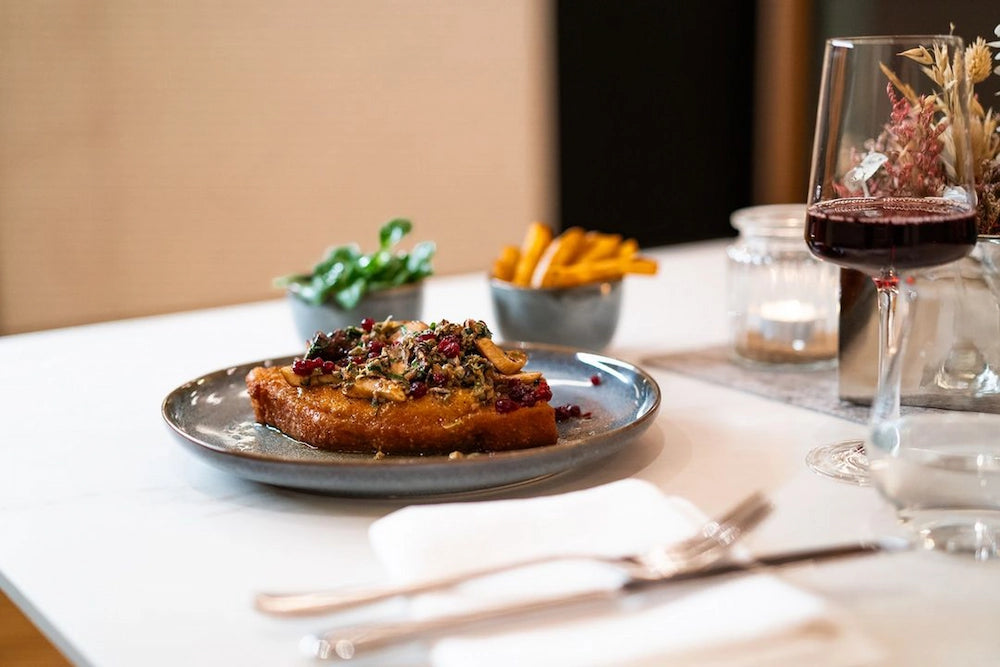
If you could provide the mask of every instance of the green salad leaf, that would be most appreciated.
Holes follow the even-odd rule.
[[[410,220],[398,218],[385,223],[379,231],[379,250],[364,254],[356,243],[330,248],[320,262],[315,265],[311,273],[286,275],[275,279],[275,285],[289,290],[305,301],[317,305],[330,300],[345,310],[353,309],[367,293],[417,282],[433,274],[432,261],[437,246],[431,242],[422,242],[415,245],[409,253],[393,249],[413,229]]]

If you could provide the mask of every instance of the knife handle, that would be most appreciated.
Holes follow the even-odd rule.
[[[399,643],[436,636],[510,617],[518,617],[562,607],[612,600],[620,593],[620,588],[605,590],[594,590],[531,601],[485,608],[480,610],[437,616],[428,619],[390,623],[353,626],[304,637],[300,645],[303,652],[312,657],[330,661],[347,660]]]
[[[620,588],[583,592],[531,601],[500,605],[470,612],[451,614],[420,620],[346,627],[303,638],[300,646],[307,655],[324,660],[347,660],[381,648],[408,641],[449,634],[488,622],[569,606],[611,600],[622,594],[671,582],[690,581],[741,573],[746,574],[763,572],[799,563],[815,563],[873,554],[908,550],[911,546],[909,542],[884,539],[870,543],[865,542],[793,551],[761,556],[749,561],[723,564],[653,579],[633,579]]]

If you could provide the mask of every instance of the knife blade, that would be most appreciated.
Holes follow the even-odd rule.
[[[699,579],[707,579],[731,574],[750,573],[799,564],[816,563],[880,553],[904,551],[913,547],[909,541],[893,538],[883,538],[876,541],[865,541],[821,547],[814,547],[754,557],[749,560],[717,563],[700,569],[678,572],[665,577],[645,579],[629,579],[620,590],[633,591],[664,584]]]
[[[349,660],[361,654],[404,642],[447,634],[491,622],[571,606],[610,600],[622,595],[650,588],[683,582],[765,572],[794,565],[821,563],[862,556],[905,551],[913,546],[903,539],[885,538],[884,539],[788,551],[754,557],[750,560],[722,563],[691,571],[683,571],[656,578],[632,578],[619,588],[578,593],[487,608],[469,612],[450,614],[419,620],[343,627],[304,637],[300,643],[300,649],[309,656],[324,660]]]

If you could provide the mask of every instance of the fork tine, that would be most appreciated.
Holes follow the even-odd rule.
[[[718,518],[705,523],[699,533],[673,546],[648,552],[636,562],[637,567],[631,568],[631,574],[639,579],[660,578],[671,573],[697,570],[724,557],[734,543],[756,526],[769,514],[774,505],[762,494],[755,492]]]
[[[755,494],[754,502],[744,504],[734,518],[727,524],[720,524],[714,536],[719,543],[730,544],[742,533],[746,532],[750,527],[754,527],[770,514],[773,509],[773,504],[761,494]]]
[[[679,555],[695,556],[722,548],[727,548],[740,538],[746,531],[760,523],[773,510],[773,505],[765,495],[759,492],[754,492],[715,520],[705,523],[702,527],[700,533],[679,544],[672,551],[677,551]]]

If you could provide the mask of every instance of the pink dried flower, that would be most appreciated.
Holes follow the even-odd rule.
[[[888,159],[866,184],[869,196],[940,196],[946,185],[946,172],[941,160],[944,144],[941,137],[947,126],[947,120],[935,121],[936,106],[932,98],[920,97],[915,104],[898,95],[892,83],[887,85],[887,94],[892,105],[890,120],[876,139],[865,142],[865,147],[869,153],[874,152],[883,154]],[[856,193],[850,192],[847,186],[839,183],[834,185],[840,196],[849,196]],[[865,156],[852,149],[851,158],[853,167],[859,165]]]

